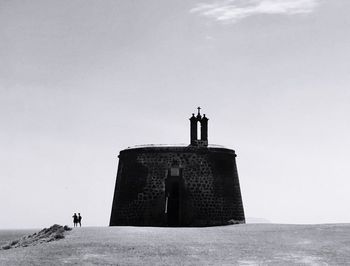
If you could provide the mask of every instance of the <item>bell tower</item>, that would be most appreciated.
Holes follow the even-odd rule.
[[[201,108],[199,106],[198,108],[198,112],[196,117],[194,113],[193,113],[191,118],[189,119],[190,121],[190,145],[192,146],[203,147],[207,147],[208,145],[208,119],[205,114],[201,115],[200,112]],[[198,139],[198,123],[200,123],[200,139]]]

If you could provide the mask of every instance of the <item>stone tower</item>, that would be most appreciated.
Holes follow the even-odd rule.
[[[222,225],[234,223],[245,223],[245,219],[235,158],[235,151],[226,148],[208,145],[208,119],[205,114],[201,115],[199,107],[197,117],[193,113],[190,119],[190,146],[143,146],[122,150],[119,155],[119,162],[114,196],[110,221],[110,226],[125,225],[156,226],[199,226]]]

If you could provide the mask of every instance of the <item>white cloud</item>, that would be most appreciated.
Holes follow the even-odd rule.
[[[198,5],[189,11],[192,13],[196,13],[219,21],[232,23],[250,16],[261,14],[276,14],[289,15],[307,13],[312,12],[320,0],[225,0],[223,1],[217,1],[210,3],[204,3],[196,4]]]

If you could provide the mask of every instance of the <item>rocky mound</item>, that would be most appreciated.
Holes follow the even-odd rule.
[[[14,248],[21,247],[34,246],[42,243],[49,242],[57,240],[64,238],[64,235],[65,231],[69,231],[73,229],[72,228],[55,224],[49,228],[45,228],[37,233],[30,235],[25,236],[17,240],[12,241],[9,243],[1,247],[0,249],[4,250]]]

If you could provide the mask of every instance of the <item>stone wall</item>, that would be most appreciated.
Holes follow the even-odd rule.
[[[110,225],[128,225],[161,226],[169,225],[166,209],[166,201],[167,193],[166,184],[170,169],[175,164],[181,171],[181,176],[179,180],[180,195],[176,205],[178,209],[176,226],[198,226],[219,225],[231,223],[244,223],[245,221],[238,176],[235,159],[236,155],[233,150],[222,148],[202,148],[187,146],[189,147],[154,147],[127,149],[120,152],[116,185],[111,216]]]

